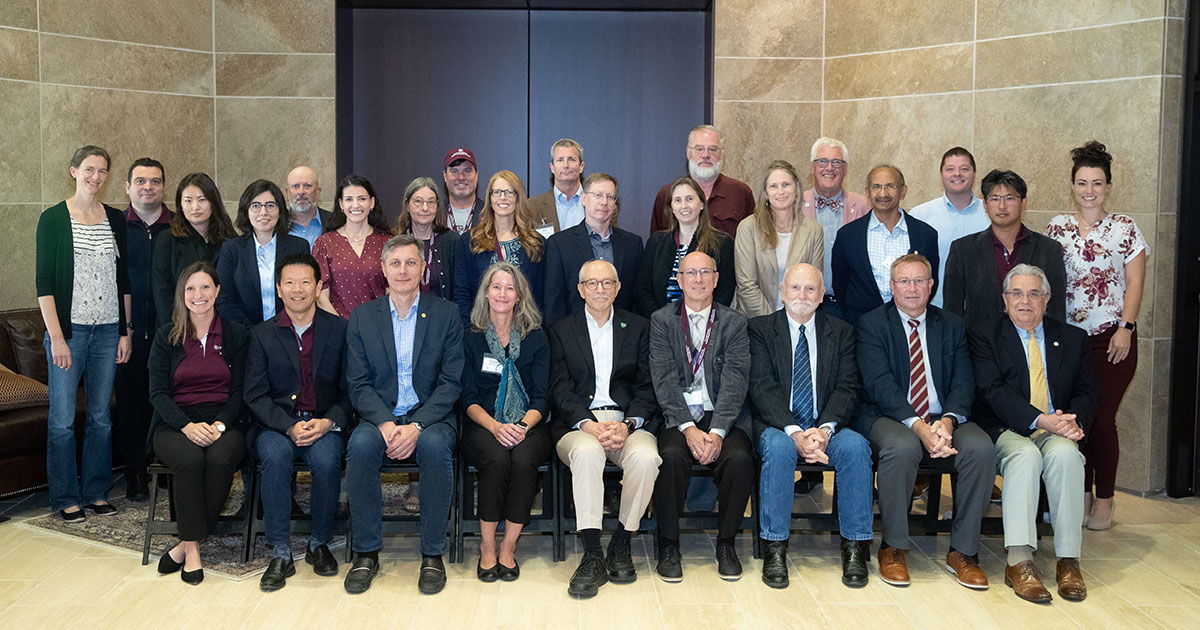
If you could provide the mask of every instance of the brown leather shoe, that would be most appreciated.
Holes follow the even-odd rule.
[[[958,583],[969,588],[981,590],[986,590],[989,586],[986,574],[980,567],[976,556],[968,556],[956,550],[951,549],[946,555],[946,568],[957,577]]]
[[[909,586],[910,580],[906,563],[906,550],[891,547],[879,549],[878,558],[880,576],[883,581],[894,586]]]
[[[1025,600],[1036,603],[1047,603],[1051,601],[1052,597],[1048,590],[1044,587],[1039,577],[1035,564],[1031,560],[1022,562],[1014,566],[1006,566],[1005,573],[1005,585],[1012,587],[1017,596]]]
[[[1058,594],[1066,600],[1075,601],[1082,601],[1086,598],[1087,592],[1086,586],[1082,577],[1078,558],[1060,558],[1057,563],[1056,572],[1056,579],[1058,586]]]

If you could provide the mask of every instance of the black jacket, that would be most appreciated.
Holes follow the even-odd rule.
[[[155,329],[170,323],[175,292],[179,274],[185,267],[202,260],[216,265],[221,246],[219,243],[209,243],[197,234],[189,237],[175,237],[168,231],[159,237],[154,244],[152,289],[156,316]],[[221,282],[226,282],[222,277]]]
[[[583,311],[584,303],[577,289],[580,268],[587,262],[595,259],[586,223],[580,224],[557,233],[547,240],[544,273],[545,283],[544,298],[546,323],[553,324],[569,314]],[[614,308],[633,311],[637,288],[638,268],[643,252],[643,246],[640,236],[613,226],[610,231],[614,262],[621,288],[614,301]]]
[[[992,230],[988,228],[980,232],[959,238],[951,244],[945,265],[943,296],[945,309],[964,318],[967,327],[974,327],[1002,315],[1005,311],[1002,293],[1004,278],[1000,277],[995,263]],[[1017,248],[1017,262],[1039,267],[1047,276],[1051,289],[1051,296],[1045,315],[1066,322],[1065,279],[1064,255],[1061,245],[1049,237],[1030,231]]]
[[[191,421],[174,402],[174,373],[186,356],[183,343],[174,344],[169,341],[171,326],[167,325],[158,329],[151,348],[148,365],[150,401],[154,408],[154,412],[148,436],[150,440],[158,428],[165,426],[178,431]],[[213,421],[223,422],[228,428],[245,433],[248,427],[243,396],[243,389],[248,335],[246,329],[222,316],[221,321],[223,346],[220,352],[230,371],[230,388],[228,400]]]
[[[637,277],[637,310],[642,317],[650,318],[653,313],[667,304],[666,287],[674,265],[676,251],[675,232],[668,230],[651,233],[642,256]],[[717,231],[717,251],[704,252],[715,259],[719,277],[713,295],[714,301],[729,307],[736,291],[736,279],[734,267],[734,239],[723,232]],[[697,251],[697,238],[694,234],[687,253]]]

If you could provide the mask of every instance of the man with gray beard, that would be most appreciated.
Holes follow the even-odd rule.
[[[723,134],[716,127],[709,125],[699,125],[689,133],[686,148],[688,173],[701,187],[707,199],[710,220],[713,227],[735,237],[738,223],[752,213],[755,201],[751,190],[745,183],[720,173],[723,161]],[[650,226],[651,232],[667,229],[666,213],[670,212],[668,184],[663,186],[657,194],[653,207]]]

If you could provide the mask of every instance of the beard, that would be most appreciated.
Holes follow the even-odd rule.
[[[787,312],[798,319],[804,319],[814,314],[818,306],[815,301],[800,299],[795,299],[788,301],[784,301],[784,306]]]
[[[688,160],[688,168],[689,174],[693,179],[704,180],[713,179],[719,175],[723,161],[719,161],[711,167],[701,167],[695,161]]]
[[[312,211],[316,208],[316,204],[312,201],[304,201],[300,202],[295,202],[291,204],[291,211],[297,213],[303,214]]]

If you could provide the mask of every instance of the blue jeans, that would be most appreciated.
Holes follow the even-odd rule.
[[[291,558],[290,541],[290,524],[293,463],[298,457],[309,466],[312,480],[310,510],[312,520],[309,549],[329,542],[331,536],[341,481],[341,466],[344,444],[342,433],[330,431],[309,446],[299,447],[288,436],[266,427],[260,430],[254,447],[261,462],[261,494],[267,541],[273,548],[275,556],[286,559]]]
[[[380,469],[386,459],[386,446],[378,427],[368,422],[360,422],[351,435],[346,451],[347,469],[346,479],[352,519],[353,551],[360,552],[376,551],[382,547],[382,495]],[[453,490],[453,454],[457,436],[454,426],[447,422],[436,422],[425,428],[418,438],[413,456],[420,469],[421,490],[420,495],[421,553],[425,555],[441,555],[445,549],[445,541]]]
[[[838,494],[838,517],[841,536],[849,540],[862,541],[873,539],[872,484],[871,448],[867,439],[847,427],[835,433],[825,449],[830,465],[835,469],[836,490]],[[791,517],[794,500],[794,475],[799,456],[794,441],[781,430],[767,427],[759,437],[758,447],[762,462],[760,477],[760,495],[761,509],[760,520],[761,538],[770,541],[783,541],[789,538]]]
[[[71,367],[67,371],[53,365],[49,334],[44,337],[48,368],[49,412],[47,438],[47,471],[51,509],[57,511],[71,506],[106,501],[112,478],[112,458],[110,404],[116,367],[115,362],[119,338],[118,323],[97,325],[72,324],[72,337],[66,340],[71,356]],[[82,377],[87,398],[85,433],[82,455],[82,480],[76,465],[76,443],[74,430],[77,392]]]

